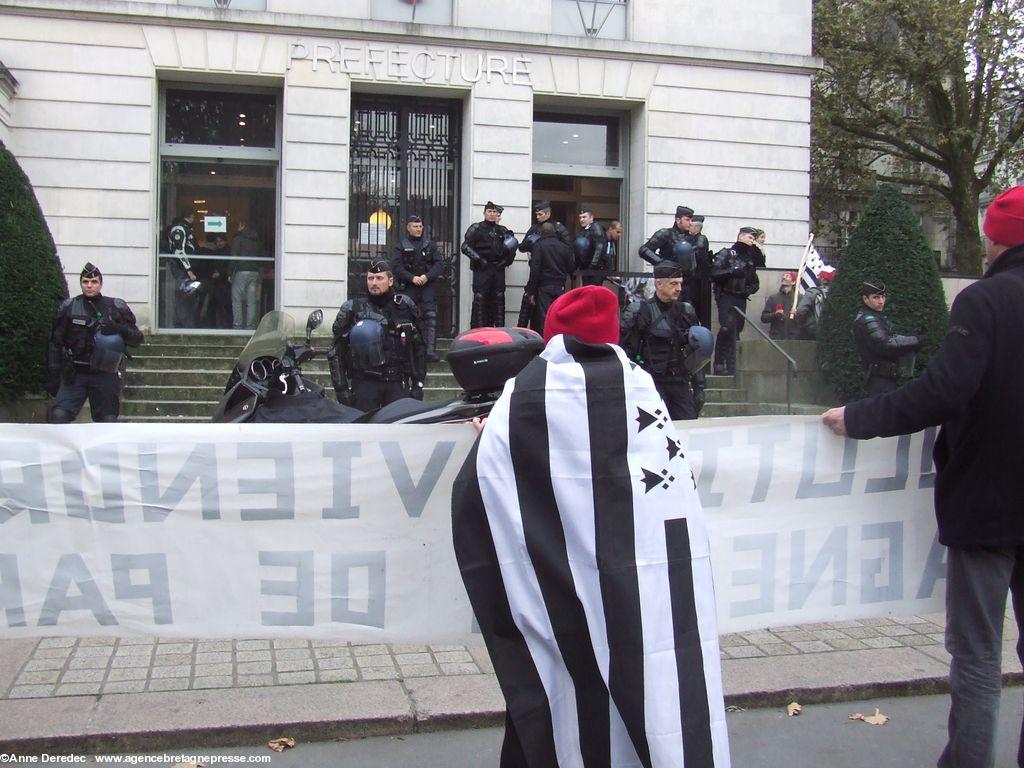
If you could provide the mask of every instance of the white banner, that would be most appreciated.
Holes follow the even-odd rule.
[[[476,435],[469,425],[416,426],[143,424],[7,425],[0,446],[0,636],[151,634],[166,637],[293,637],[424,643],[466,638],[474,628],[451,543],[450,488]],[[826,432],[815,417],[750,417],[683,422],[678,425],[709,523],[721,631],[942,610],[945,552],[936,542],[932,500],[932,431],[887,440],[843,441]]]

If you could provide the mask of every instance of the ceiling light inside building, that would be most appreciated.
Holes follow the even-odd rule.
[[[246,122],[244,120],[240,120],[238,123],[238,125],[242,127],[246,126]]]

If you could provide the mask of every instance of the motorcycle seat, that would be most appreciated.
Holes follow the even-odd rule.
[[[402,419],[440,409],[458,400],[438,401],[423,401],[412,398],[403,398],[393,402],[374,411],[369,412],[357,421],[363,423],[380,424],[393,423]]]

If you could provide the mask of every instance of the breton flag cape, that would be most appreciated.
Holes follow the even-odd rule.
[[[504,390],[456,481],[453,497],[453,534],[459,567],[506,700],[508,715],[502,765],[581,767],[673,766],[728,768],[729,759],[708,536],[692,474],[671,421],[649,375],[631,363],[617,345],[583,343],[560,334]]]

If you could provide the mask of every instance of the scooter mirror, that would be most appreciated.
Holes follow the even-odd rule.
[[[317,309],[310,313],[307,320],[306,333],[306,338],[308,342],[313,331],[322,324],[323,318],[323,312],[321,309]]]

